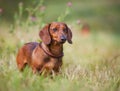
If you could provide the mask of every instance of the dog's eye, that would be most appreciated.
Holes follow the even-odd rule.
[[[65,29],[62,30],[66,33],[67,33],[67,30]]]
[[[57,30],[57,28],[53,28],[53,31],[56,32]]]

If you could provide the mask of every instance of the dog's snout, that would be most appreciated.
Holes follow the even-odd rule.
[[[65,41],[66,39],[67,38],[63,35],[60,37],[62,41]]]

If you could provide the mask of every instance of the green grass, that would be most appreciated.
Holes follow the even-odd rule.
[[[106,0],[102,0],[99,2],[95,0],[91,0],[91,2],[88,0],[72,0],[72,7],[70,7],[70,13],[64,17],[65,13],[66,4],[67,0],[63,2],[59,1],[59,5],[57,1],[49,1],[45,2],[46,10],[45,12],[38,12],[39,8],[32,14],[36,16],[37,21],[33,22],[29,19],[30,15],[28,13],[28,17],[26,20],[22,19],[24,16],[24,11],[22,16],[21,14],[22,10],[19,10],[15,17],[14,25],[4,21],[1,21],[0,22],[0,91],[57,91],[113,91],[120,91],[120,38],[119,33],[115,32],[120,29],[119,24],[119,0],[118,3],[111,0],[110,1]],[[32,74],[31,68],[27,67],[24,72],[19,72],[16,63],[16,55],[20,47],[25,43],[33,41],[38,42],[40,41],[38,34],[41,27],[47,22],[56,21],[59,17],[70,26],[73,33],[73,44],[71,45],[67,43],[64,44],[64,52],[65,56],[63,58],[63,64],[61,70],[61,74],[57,75],[52,78],[48,76],[48,77],[41,76],[36,74]],[[90,27],[90,33],[88,36],[84,36],[81,32],[81,27],[86,22]],[[32,11],[36,10],[31,6],[28,8]],[[80,19],[81,23],[80,25],[75,22]],[[0,16],[0,20],[2,20],[2,16]],[[13,14],[12,10],[11,11]]]
[[[5,48],[1,51],[0,58],[0,91],[41,91],[39,90],[46,91],[56,91],[54,90],[61,91],[119,91],[120,89],[120,61],[120,53],[119,42],[116,44],[114,40],[118,41],[120,39],[116,39],[113,35],[100,32],[95,34],[92,31],[90,35],[86,37],[81,34],[78,30],[74,28],[72,29],[73,33],[73,44],[71,45],[67,43],[64,46],[64,51],[65,55],[63,59],[63,65],[61,70],[61,74],[60,74],[52,79],[49,77],[45,77],[33,74],[32,74],[31,70],[32,69],[27,67],[24,72],[20,73],[17,68],[15,59],[18,48],[25,42],[32,41],[38,41],[39,37],[35,37],[31,38],[31,36],[34,36],[40,31],[36,29],[35,34],[32,33],[32,31],[28,32],[16,30],[15,32],[15,36],[10,35],[13,41],[9,41],[6,37],[3,43],[3,44]]]

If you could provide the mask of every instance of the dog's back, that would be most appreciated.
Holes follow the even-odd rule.
[[[24,70],[22,69],[25,65],[26,64],[28,63],[28,65],[31,60],[31,56],[33,51],[36,47],[36,46],[40,44],[36,42],[30,42],[25,44],[24,45],[19,51],[17,55],[16,62],[17,60],[18,67],[20,70]]]

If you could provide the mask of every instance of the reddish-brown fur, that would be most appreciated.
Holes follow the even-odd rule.
[[[37,73],[35,72],[41,73],[45,71],[48,73],[51,73],[52,71],[56,73],[58,73],[62,64],[62,58],[61,54],[63,53],[63,45],[66,41],[67,39],[68,43],[72,44],[72,40],[71,42],[72,37],[72,33],[70,29],[68,28],[66,24],[58,22],[52,22],[51,24],[47,24],[40,32],[39,35],[42,40],[42,43],[38,43],[34,42],[27,43],[21,48],[20,49],[17,55],[16,62],[17,60],[17,65],[19,69],[20,70],[22,71],[25,67],[27,63],[32,69],[33,73]],[[49,54],[51,55],[48,55]]]

